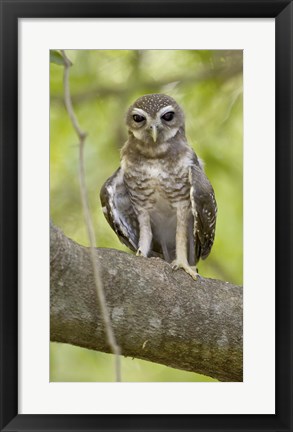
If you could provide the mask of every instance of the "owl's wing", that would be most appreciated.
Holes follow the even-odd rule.
[[[139,228],[137,218],[133,209],[127,189],[124,183],[123,174],[120,167],[104,184],[101,189],[100,198],[104,214],[108,222],[119,238],[121,242],[134,251],[138,250]]]
[[[191,190],[190,194],[192,207],[192,212],[194,219],[193,235],[195,239],[196,255],[196,262],[200,258],[205,259],[209,254],[213,245],[215,233],[217,210],[217,206],[213,189],[202,168],[198,163],[189,167],[189,179],[191,186]]]

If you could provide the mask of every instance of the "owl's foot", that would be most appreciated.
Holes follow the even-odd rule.
[[[199,276],[196,270],[192,269],[188,264],[180,262],[181,261],[174,260],[171,264],[171,266],[173,270],[177,270],[181,268],[185,270],[185,272],[189,274],[194,280],[198,280],[197,279]]]

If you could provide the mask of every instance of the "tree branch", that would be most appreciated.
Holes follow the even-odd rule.
[[[223,381],[242,381],[242,288],[226,282],[203,278],[195,281],[181,270],[174,272],[167,263],[157,258],[147,259],[111,249],[98,249],[94,250],[100,263],[106,298],[115,335],[124,355],[159,363],[176,368],[199,373],[213,377]],[[67,343],[104,352],[111,352],[105,333],[104,323],[97,302],[93,271],[88,250],[66,237],[59,228],[51,224],[51,341]]]

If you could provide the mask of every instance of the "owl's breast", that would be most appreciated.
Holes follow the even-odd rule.
[[[189,202],[190,198],[190,186],[188,178],[188,167],[183,164],[177,163],[172,163],[163,160],[148,160],[138,164],[128,164],[126,170],[124,167],[124,175],[125,183],[127,187],[133,204],[136,208],[141,206],[150,211],[157,211],[163,214],[173,212],[179,202],[185,201]]]

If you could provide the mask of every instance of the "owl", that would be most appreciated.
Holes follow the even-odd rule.
[[[214,241],[217,209],[214,191],[205,173],[201,162],[188,144],[185,134],[184,112],[172,97],[162,94],[147,94],[136,100],[129,108],[126,117],[126,123],[128,130],[128,138],[121,151],[121,165],[116,171],[103,185],[100,195],[103,212],[110,225],[121,241],[139,256],[150,257],[160,257],[169,263],[174,270],[182,268],[195,280],[198,276],[196,265],[199,259],[204,259],[209,255]]]

